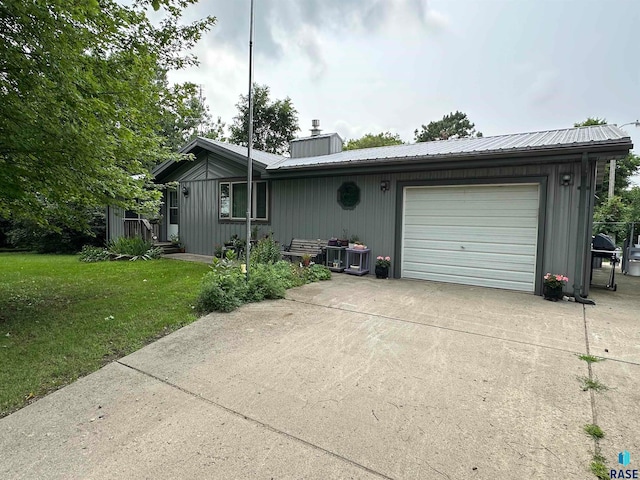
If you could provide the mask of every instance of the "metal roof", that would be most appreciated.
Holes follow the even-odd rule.
[[[314,135],[292,139],[291,142],[295,142],[313,139],[326,138],[328,138],[336,136],[342,140],[342,139],[339,134],[335,133],[329,133]]]
[[[268,167],[282,161],[286,157],[261,151],[260,150],[252,149],[252,160],[257,161]],[[218,141],[202,137],[198,137],[199,141],[220,147],[237,154],[245,158],[247,157],[247,147]]]
[[[514,153],[555,151],[569,149],[587,148],[597,146],[616,146],[630,149],[632,145],[629,135],[614,125],[599,125],[535,132],[503,135],[490,137],[453,139],[402,145],[344,151],[339,153],[314,157],[286,158],[280,157],[280,162],[267,167],[267,171],[317,167],[322,166],[339,166],[364,163],[390,163],[396,161],[409,161],[413,159],[424,158],[470,157]]]

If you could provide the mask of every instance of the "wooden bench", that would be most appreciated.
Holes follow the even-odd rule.
[[[284,249],[281,253],[284,258],[288,257],[292,261],[296,258],[300,258],[306,255],[310,256],[312,260],[319,260],[323,252],[323,248],[327,245],[327,240],[313,240],[299,239],[293,238],[289,246]]]

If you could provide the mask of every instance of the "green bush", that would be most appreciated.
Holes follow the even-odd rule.
[[[91,245],[84,245],[80,253],[80,261],[87,262],[96,262],[109,260],[110,256],[109,252],[104,248],[98,247]]]
[[[133,261],[142,259],[143,260],[147,260],[160,258],[163,249],[157,247],[153,247],[153,244],[138,237],[127,238],[125,237],[120,237],[109,242],[107,246],[107,250],[115,260],[127,259]]]
[[[257,264],[251,266],[248,287],[245,299],[248,302],[257,302],[266,299],[273,299],[284,298],[286,291],[285,277],[277,274],[272,265],[264,264]]]
[[[211,271],[206,274],[203,279],[201,289],[196,300],[196,309],[200,312],[204,313],[214,311],[229,312],[237,308],[243,303],[247,295],[247,287],[245,277],[242,273],[239,266],[235,266],[224,260],[218,260],[213,266]]]
[[[201,289],[196,301],[196,308],[201,313],[207,313],[213,311],[229,312],[246,302],[257,302],[267,299],[273,299],[284,298],[287,289],[320,280],[326,280],[331,278],[331,273],[327,268],[320,265],[314,265],[308,268],[300,267],[285,261],[279,261],[275,263],[256,263],[251,266],[248,284],[238,264],[231,260],[214,258],[211,271],[204,276]]]
[[[319,264],[315,264],[310,266],[307,270],[308,270],[308,281],[310,282],[330,280],[331,278],[331,271],[325,266]]]
[[[153,244],[138,237],[120,237],[110,241],[107,246],[108,250],[112,253],[120,255],[135,256],[143,256],[150,250],[153,248]]]
[[[262,264],[275,264],[281,260],[281,253],[278,244],[269,236],[258,241],[251,251],[251,265]]]

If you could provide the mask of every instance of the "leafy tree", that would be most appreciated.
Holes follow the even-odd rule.
[[[415,133],[415,142],[424,142],[438,140],[444,140],[453,138],[476,137],[482,137],[482,133],[475,130],[475,124],[470,122],[466,114],[459,111],[444,116],[441,120],[431,122],[427,125],[422,125],[420,131],[416,128]]]
[[[188,24],[182,20],[182,10],[197,0],[141,0],[124,5],[114,0],[88,0],[82,3],[63,0],[5,0],[0,5],[0,174],[0,218],[46,225],[49,218],[55,217],[61,227],[88,228],[86,217],[77,212],[113,205],[142,211],[144,205],[154,210],[161,195],[150,187],[149,169],[160,161],[178,157],[167,149],[157,131],[162,115],[161,101],[171,94],[158,78],[157,72],[193,65],[197,60],[188,52],[216,20],[211,16]],[[150,6],[163,9],[164,18],[155,25],[147,18],[145,11]]]
[[[269,86],[254,84],[253,89],[253,105],[254,109],[253,124],[253,148],[276,154],[283,154],[289,151],[289,143],[294,137],[299,128],[297,112],[292,103],[291,99],[287,97],[283,100],[271,101],[269,97]],[[233,118],[233,123],[230,128],[231,133],[230,138],[231,143],[248,146],[248,118],[249,114],[248,101],[248,95],[241,95],[240,100],[236,106],[239,114]]]
[[[371,133],[366,134],[360,138],[348,140],[344,145],[343,150],[351,150],[368,148],[385,146],[400,145],[404,143],[401,139],[398,134],[393,134],[389,132],[383,132],[375,135]]]
[[[574,127],[591,126],[603,125],[607,124],[607,120],[603,118],[601,119],[597,117],[588,117],[585,121],[576,123],[574,123]]]
[[[596,208],[594,212],[594,234],[603,233],[614,237],[619,244],[627,235],[627,226],[626,222],[629,216],[630,209],[626,202],[623,201],[621,197],[614,196]]]
[[[163,85],[164,94],[161,101],[162,111],[159,134],[164,138],[164,144],[173,151],[177,151],[196,136],[203,136],[218,140],[225,140],[225,124],[219,116],[214,123],[199,86],[190,82],[169,86],[166,76],[166,72],[162,72],[159,80]]]
[[[637,173],[640,166],[640,156],[631,153],[624,158],[616,161],[616,173],[614,189],[614,195],[624,198],[623,192],[629,188],[630,184],[630,178]],[[605,168],[602,190],[598,198],[598,204],[606,203],[608,199],[609,179],[609,162]],[[573,124],[576,127],[600,125],[607,125],[606,118],[590,117],[584,121]]]

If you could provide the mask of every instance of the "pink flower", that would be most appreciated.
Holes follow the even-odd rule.
[[[386,257],[385,258],[386,261],[390,261],[392,259],[388,256]]]
[[[378,260],[383,260],[383,257],[382,256],[378,256],[377,259]]]

